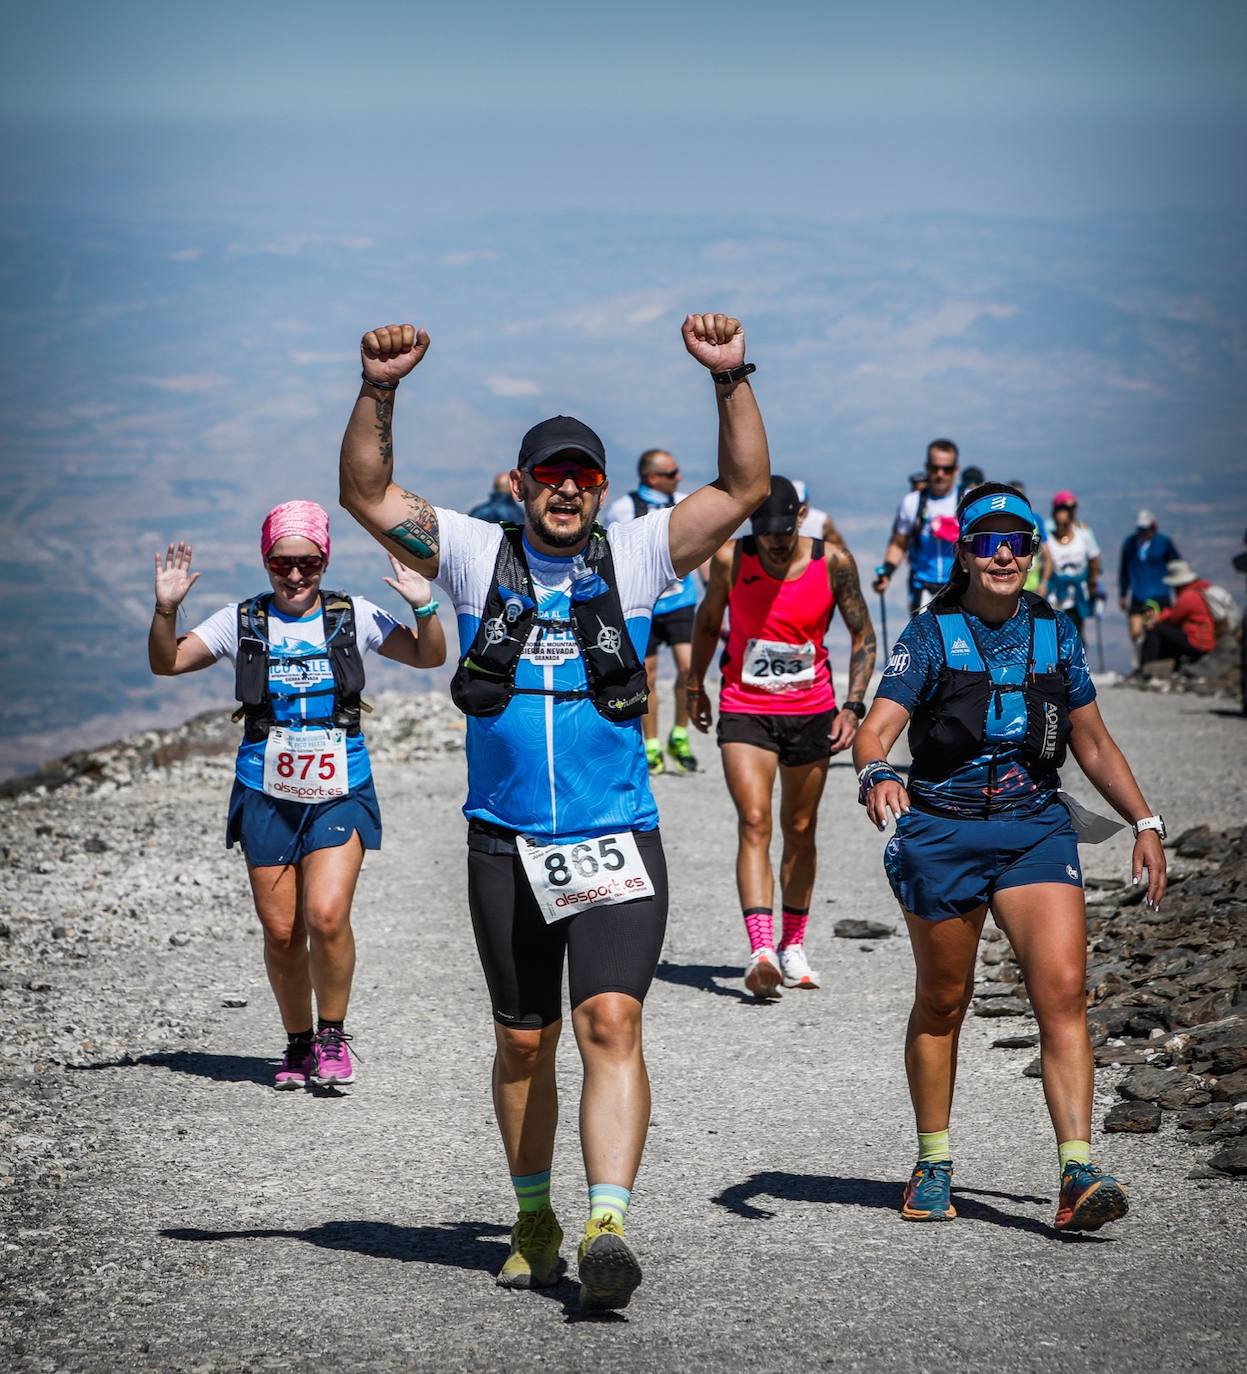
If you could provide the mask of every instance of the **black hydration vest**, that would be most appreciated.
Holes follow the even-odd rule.
[[[633,505],[633,512],[634,518],[640,518],[648,514],[672,507],[675,503],[674,498],[669,498],[664,504],[658,505],[647,501],[636,491],[628,493]]]
[[[325,646],[304,655],[286,657],[284,661],[329,657],[334,686],[320,694],[331,698],[324,714],[299,722],[308,726],[340,728],[353,735],[360,733],[360,709],[369,709],[360,697],[366,680],[357,642],[353,603],[344,593],[321,591],[321,604],[325,630]],[[269,592],[239,603],[235,696],[242,704],[232,718],[244,720],[244,738],[249,741],[264,740],[275,723],[269,689],[269,664],[268,613],[273,594]]]
[[[616,586],[613,559],[605,531],[595,523],[582,556],[589,575],[581,580],[591,593],[578,599],[574,582],[571,600],[571,628],[586,669],[588,689],[566,690],[515,687],[518,663],[534,627],[566,630],[568,622],[539,617],[533,583],[524,553],[522,527],[504,521],[492,581],[475,639],[461,658],[451,684],[452,699],[465,715],[489,717],[501,714],[515,694],[551,695],[563,699],[588,697],[603,717],[617,724],[645,714],[649,696],[645,668],[629,637]]]
[[[982,751],[984,745],[1017,745],[1027,760],[1052,771],[1064,764],[1070,731],[1067,685],[1059,664],[1055,612],[1045,599],[1031,592],[1021,593],[1030,610],[1030,644],[1027,665],[989,666],[967,618],[958,606],[932,607],[921,613],[936,616],[945,658],[934,698],[915,707],[907,736],[912,756],[923,777],[941,781]],[[952,667],[953,659],[965,666]]]

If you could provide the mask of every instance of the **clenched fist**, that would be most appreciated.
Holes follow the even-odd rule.
[[[430,339],[427,332],[410,324],[393,324],[372,329],[364,335],[361,342],[361,357],[364,374],[370,381],[396,383],[409,374],[423,358],[429,347]]]
[[[681,327],[686,348],[696,360],[713,372],[725,371],[742,365],[745,357],[745,336],[740,320],[720,314],[689,314]]]

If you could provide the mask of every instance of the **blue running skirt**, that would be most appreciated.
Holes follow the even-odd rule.
[[[264,867],[296,864],[314,850],[337,847],[346,843],[357,832],[365,850],[381,848],[382,827],[378,800],[371,776],[345,796],[309,805],[271,797],[236,780],[229,804],[226,837],[227,848],[239,844],[250,864]]]

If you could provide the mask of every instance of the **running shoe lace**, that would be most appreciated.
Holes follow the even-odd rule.
[[[916,1182],[915,1195],[922,1194],[929,1189],[942,1190],[946,1182],[951,1181],[953,1171],[952,1164],[946,1161],[937,1161],[933,1162],[920,1162],[916,1165],[914,1173]]]
[[[515,1230],[515,1246],[522,1251],[526,1246],[549,1244],[552,1238],[555,1224],[554,1213],[548,1208],[544,1208],[540,1211],[522,1213],[518,1219]]]
[[[318,1033],[317,1040],[332,1053],[341,1052],[362,1062],[362,1057],[349,1046],[354,1037],[348,1033],[332,1027]]]

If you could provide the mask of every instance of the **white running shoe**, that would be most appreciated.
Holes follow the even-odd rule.
[[[785,987],[798,987],[808,989],[817,989],[820,985],[820,975],[811,969],[805,953],[803,944],[792,944],[779,950],[779,962]]]
[[[757,950],[752,954],[744,976],[744,984],[747,991],[761,999],[777,999],[782,996],[781,984],[783,980],[783,975],[775,960],[776,956],[772,949],[764,947]]]

